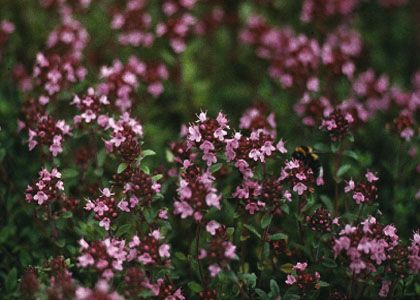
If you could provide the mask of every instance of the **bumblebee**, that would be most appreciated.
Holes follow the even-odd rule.
[[[315,177],[322,177],[323,175],[323,169],[319,160],[318,154],[314,153],[314,152],[312,147],[306,146],[299,146],[297,147],[296,147],[292,155],[293,158],[302,162],[305,167],[310,168],[311,168],[314,173]]]

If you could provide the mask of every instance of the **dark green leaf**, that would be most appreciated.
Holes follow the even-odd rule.
[[[272,215],[270,214],[266,214],[268,215],[264,215],[261,220],[261,228],[263,228],[263,229],[267,227],[268,227],[271,222],[272,218]]]
[[[120,174],[128,167],[128,164],[126,163],[120,163],[117,169],[117,173]]]
[[[261,235],[253,226],[246,224],[242,225],[254,234],[260,239],[261,239]]]
[[[274,234],[270,236],[270,240],[274,241],[279,240],[287,240],[288,238],[288,236],[286,234],[282,233],[277,233],[275,234]]]

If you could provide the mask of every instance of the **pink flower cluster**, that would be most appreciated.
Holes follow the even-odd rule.
[[[37,123],[34,124],[34,127],[28,127],[28,131],[29,135],[28,144],[29,150],[33,150],[37,145],[46,145],[51,153],[54,157],[63,151],[62,142],[63,144],[64,137],[70,135],[70,126],[66,124],[65,120],[60,120],[56,121],[50,116],[46,114],[42,115],[38,115]]]
[[[322,63],[330,69],[334,74],[339,75],[343,74],[350,78],[352,78],[355,71],[355,66],[353,60],[360,55],[362,48],[362,41],[359,33],[344,26],[340,26],[334,31],[329,34],[324,44],[323,44],[321,53]]]
[[[46,169],[42,169],[39,173],[39,177],[36,183],[27,187],[25,196],[26,200],[31,203],[35,203],[39,205],[45,205],[55,200],[59,199],[60,195],[64,189],[64,185],[61,179],[61,174],[58,170],[54,168],[50,172]]]
[[[144,266],[154,266],[167,267],[171,265],[170,256],[170,246],[163,241],[163,237],[158,229],[153,231],[141,239],[136,235],[128,242],[122,239],[110,238],[103,240],[93,242],[89,244],[83,239],[79,240],[80,248],[80,254],[78,258],[78,266],[82,268],[93,268],[100,272],[103,278],[109,280],[114,277],[114,273],[123,271],[124,265],[133,262],[138,262]]]
[[[207,223],[206,227],[206,231],[210,234],[210,239],[207,243],[206,247],[199,250],[199,254],[198,259],[204,261],[208,264],[208,270],[211,277],[215,277],[221,272],[223,267],[226,267],[231,260],[236,259],[236,246],[231,243],[228,238],[226,231],[226,227],[214,220],[212,220]]]
[[[77,259],[78,261],[77,265],[82,268],[87,268],[91,267],[97,270],[103,278],[110,280],[114,275],[115,271],[119,272],[123,270],[123,264],[127,257],[127,251],[125,241],[112,238],[108,238],[101,241],[96,241],[89,244],[83,239],[79,240],[80,248],[80,255]]]
[[[306,290],[319,289],[320,274],[316,271],[314,274],[310,274],[307,270],[308,265],[305,261],[304,263],[299,262],[293,266],[293,270],[291,274],[287,275],[287,278],[285,282],[288,285],[298,285],[299,289]]]
[[[408,253],[409,251],[408,258],[408,264],[410,271],[414,274],[418,274],[420,271],[420,233],[416,231],[413,235],[410,246],[408,248]]]
[[[127,112],[122,114],[116,122],[113,118],[104,117],[104,121],[103,124],[106,129],[111,129],[112,131],[110,135],[111,137],[110,139],[105,141],[105,147],[108,152],[115,152],[119,154],[125,161],[132,162],[139,156],[140,152],[140,143],[139,139],[143,137],[143,128],[141,124],[136,120],[130,117],[130,116]]]
[[[350,15],[354,11],[358,4],[360,0],[305,0],[303,4],[300,17],[301,21],[307,23],[315,21],[322,21],[327,18],[338,17],[344,17]]]
[[[137,207],[141,207],[150,206],[154,196],[160,192],[161,185],[151,175],[147,174],[139,168],[127,167],[123,173],[114,176],[116,185],[123,187],[122,192],[125,196],[125,198],[117,204],[121,211],[129,212]]]
[[[114,14],[111,25],[112,29],[120,31],[118,41],[123,45],[151,47],[154,41],[154,37],[152,33],[152,18],[147,9],[147,0],[131,0],[126,3],[126,7],[123,11],[119,11]]]
[[[243,43],[255,46],[257,56],[269,62],[269,75],[280,82],[284,88],[289,88],[293,86],[301,87],[305,86],[312,75],[317,70],[320,60],[321,49],[317,41],[302,34],[297,35],[289,28],[278,28],[268,25],[262,17],[253,15],[249,18],[247,25],[241,32],[240,37]]]
[[[75,299],[78,300],[89,300],[93,299],[114,300],[123,300],[124,298],[116,292],[115,291],[111,292],[109,291],[110,289],[109,285],[107,281],[102,279],[97,282],[95,288],[93,289],[82,287],[78,287],[75,293]]]
[[[15,29],[15,25],[11,22],[7,20],[2,20],[0,23],[0,57],[3,50],[3,49],[8,41],[10,36],[14,31]]]
[[[76,115],[73,119],[75,124],[81,123],[82,121],[86,123],[90,123],[96,119],[99,125],[104,125],[100,121],[107,120],[106,116],[100,114],[102,106],[110,104],[106,96],[102,95],[102,96],[97,95],[97,94],[93,88],[89,88],[86,95],[81,98],[76,95],[71,103],[77,107],[80,112],[80,115]]]
[[[128,244],[128,248],[127,262],[136,261],[140,262],[144,266],[148,265],[163,266],[170,266],[171,263],[170,258],[170,245],[162,241],[163,237],[159,230],[154,230],[146,236],[141,240],[138,236],[134,236]]]
[[[53,8],[58,10],[59,12],[64,10],[65,11],[78,10],[83,9],[87,9],[90,5],[92,1],[93,0],[39,0],[40,3],[43,7],[48,8]]]
[[[355,121],[351,113],[344,112],[340,109],[335,109],[335,110],[328,115],[328,116],[323,119],[320,127],[329,133],[331,140],[334,142],[340,141],[342,138],[348,134],[350,126]]]
[[[373,114],[378,111],[383,111],[388,109],[390,104],[389,85],[389,79],[387,75],[383,74],[381,76],[377,77],[372,69],[370,69],[358,75],[358,77],[354,80],[353,85],[353,89],[355,93],[356,97],[361,98],[365,104],[369,112]]]
[[[286,162],[281,170],[281,174],[278,181],[289,185],[291,190],[299,196],[305,196],[309,194],[315,192],[313,187],[317,182],[321,185],[321,179],[316,179],[313,171],[309,166],[305,166],[303,162],[297,159],[293,159]],[[289,190],[284,190],[284,196],[287,201],[291,201],[292,196]]]
[[[174,215],[180,215],[182,219],[192,216],[198,223],[202,219],[204,211],[209,208],[214,207],[220,210],[221,208],[221,195],[218,195],[216,188],[213,185],[215,178],[209,171],[203,171],[198,167],[191,165],[189,161],[185,161],[185,168],[181,175],[179,182],[179,186],[177,190],[178,197],[174,203]]]
[[[99,226],[104,228],[107,232],[110,228],[111,220],[118,216],[118,212],[117,207],[118,207],[118,203],[114,196],[115,194],[111,192],[109,188],[104,188],[101,192],[100,196],[94,200],[88,200],[84,208],[88,211],[93,211],[95,214],[95,219],[99,221]]]
[[[158,37],[164,37],[168,39],[171,47],[175,53],[182,53],[186,47],[187,38],[192,34],[197,21],[189,12],[193,9],[196,4],[197,0],[166,0],[162,6],[162,10],[166,18],[166,20],[157,24],[156,29],[156,33]]]
[[[88,43],[89,39],[88,33],[81,23],[74,19],[69,15],[65,15],[63,18],[62,23],[50,33],[47,42],[47,51],[53,53],[59,53],[63,56],[67,56],[72,57],[78,60],[82,59],[82,52],[86,47]]]
[[[199,114],[199,119],[195,122],[198,124],[191,124],[188,128],[187,142],[189,147],[193,147],[194,146],[199,149],[202,150],[203,154],[202,159],[207,163],[208,167],[217,162],[216,152],[222,148],[225,141],[225,137],[229,128],[228,121],[225,115],[221,113],[219,113],[216,119],[208,118],[205,112]]]
[[[302,121],[304,125],[312,127],[316,126],[321,124],[322,119],[328,117],[334,110],[328,98],[321,96],[319,97],[310,95],[309,93],[305,93],[298,103],[295,104],[294,109],[298,116],[302,117]]]
[[[145,63],[133,56],[128,59],[128,63],[124,64],[119,60],[115,60],[111,66],[102,66],[100,78],[101,77],[102,81],[98,86],[98,92],[102,95],[106,95],[121,112],[124,112],[130,109],[136,99],[135,96],[137,91],[142,81],[147,87],[148,93],[157,98],[164,91],[162,81],[168,79],[169,75],[168,71],[165,65],[161,63]]]
[[[267,115],[265,106],[261,105],[256,105],[252,106],[244,112],[240,119],[239,128],[243,130],[247,130],[251,132],[260,129],[264,129],[268,133],[274,138],[276,137],[276,122],[274,113],[272,112]]]
[[[58,54],[52,54],[47,56],[42,53],[38,53],[32,76],[34,80],[35,85],[42,88],[42,94],[39,98],[39,102],[44,105],[49,103],[51,97],[56,95],[69,85],[83,80],[85,77],[87,72],[85,68],[81,66],[78,59],[73,56],[62,56]]]
[[[347,193],[352,193],[352,197],[354,201],[358,204],[373,202],[378,198],[377,193],[378,189],[375,183],[379,178],[375,174],[369,171],[364,175],[366,179],[356,184],[353,180],[349,180],[344,190],[346,194]]]
[[[375,218],[371,216],[356,226],[348,224],[340,231],[339,236],[335,238],[334,242],[333,251],[336,257],[342,253],[344,253],[344,257],[348,260],[351,271],[357,274],[364,272],[375,272],[378,266],[389,259],[392,251],[395,246],[397,246],[399,238],[396,232],[396,228],[392,225],[384,226],[376,222]]]

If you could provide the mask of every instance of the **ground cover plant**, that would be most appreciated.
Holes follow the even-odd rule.
[[[420,96],[420,1],[412,0],[97,0],[2,0],[0,8],[0,299],[414,299],[420,297],[420,201],[419,118]]]

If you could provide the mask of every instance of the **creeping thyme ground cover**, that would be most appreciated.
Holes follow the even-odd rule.
[[[2,0],[0,4],[0,299],[168,299],[418,299],[420,295],[420,145],[419,140],[420,76],[420,1],[412,0],[56,0]]]

